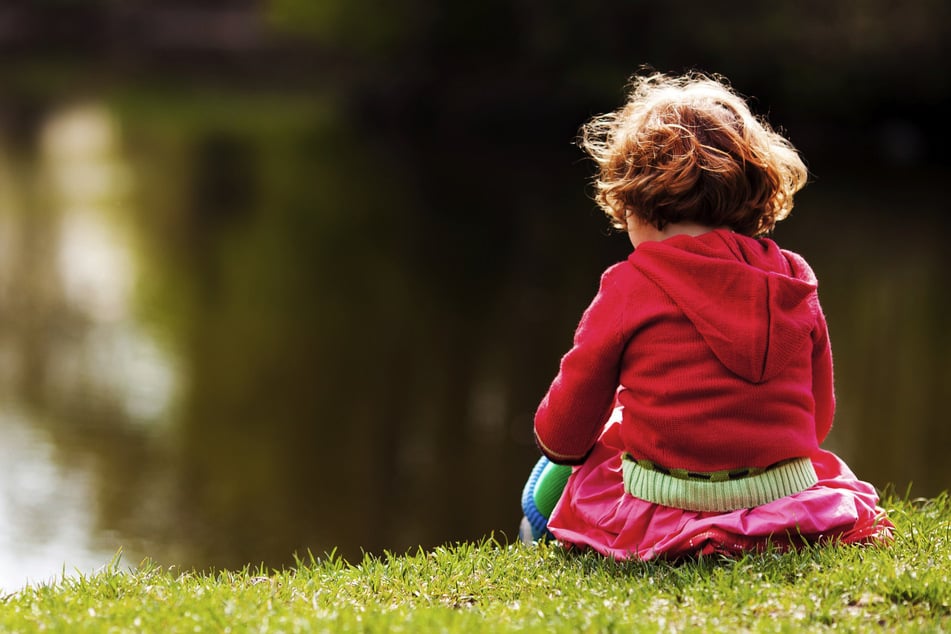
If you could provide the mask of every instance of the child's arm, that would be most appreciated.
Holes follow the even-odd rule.
[[[613,266],[602,277],[599,292],[584,314],[575,334],[573,348],[562,358],[559,372],[539,407],[535,417],[535,437],[540,450],[553,462],[563,464],[576,464],[582,462],[594,444],[613,407],[619,379],[621,357],[628,337],[622,329],[624,309],[629,300],[623,291],[618,268]]]
[[[827,324],[823,315],[820,311],[816,335],[813,346],[812,362],[813,368],[813,392],[815,403],[816,436],[819,444],[823,442],[831,429],[833,422],[835,407],[833,368],[832,356]]]

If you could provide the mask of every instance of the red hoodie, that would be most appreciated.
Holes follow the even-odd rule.
[[[603,276],[599,292],[584,314],[576,332],[572,349],[563,357],[559,372],[535,415],[535,434],[541,450],[556,463],[579,463],[590,451],[616,402],[623,407],[621,434],[625,450],[636,459],[646,459],[664,467],[706,472],[749,467],[765,467],[785,459],[810,456],[830,431],[834,410],[832,362],[826,323],[819,304],[814,273],[800,256],[780,249],[774,242],[717,230],[697,237],[676,236],[660,242],[645,242],[625,261],[610,267]]]

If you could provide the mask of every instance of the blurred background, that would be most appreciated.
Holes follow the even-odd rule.
[[[835,349],[839,410],[829,443],[865,480],[915,496],[933,496],[950,487],[951,271],[947,105],[951,5],[941,0],[759,3],[488,0],[477,2],[334,0],[4,0],[0,19],[0,591],[105,564],[121,548],[128,566],[146,557],[181,569],[291,565],[295,554],[336,552],[346,558],[516,532],[521,487],[536,457],[531,420],[604,267],[626,256],[629,242],[611,231],[590,198],[591,167],[572,143],[583,120],[621,104],[625,80],[643,64],[674,73],[692,68],[721,73],[803,151],[813,177],[774,238],[809,258],[817,272]]]

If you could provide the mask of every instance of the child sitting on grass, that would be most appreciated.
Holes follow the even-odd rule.
[[[892,528],[871,485],[857,479],[837,456],[819,448],[832,427],[834,408],[832,359],[826,322],[818,300],[816,278],[805,260],[763,236],[792,211],[794,194],[806,183],[807,171],[794,146],[751,113],[746,103],[719,78],[693,73],[677,77],[656,73],[633,78],[627,103],[617,111],[593,119],[582,128],[581,144],[598,165],[596,200],[617,228],[628,232],[634,253],[602,274],[599,291],[582,317],[571,347],[535,417],[535,439],[543,454],[523,492],[522,538],[527,541],[550,534],[565,544],[590,547],[615,559],[744,552],[771,544],[784,548],[816,541],[859,543],[890,539]]]

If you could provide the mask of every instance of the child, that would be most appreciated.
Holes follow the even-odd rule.
[[[890,539],[892,528],[871,485],[858,480],[836,455],[818,448],[831,429],[834,410],[832,359],[826,323],[818,301],[816,277],[803,258],[762,237],[791,212],[794,194],[806,183],[807,171],[793,145],[751,114],[747,104],[719,78],[693,73],[682,76],[652,74],[634,78],[626,105],[583,126],[581,144],[599,166],[596,199],[616,227],[627,232],[635,250],[626,260],[608,268],[534,420],[536,441],[543,454],[523,492],[522,538],[527,541],[549,533],[565,544],[590,547],[610,557],[646,559],[717,553],[734,554],[772,544],[782,548],[820,540],[859,543]]]

